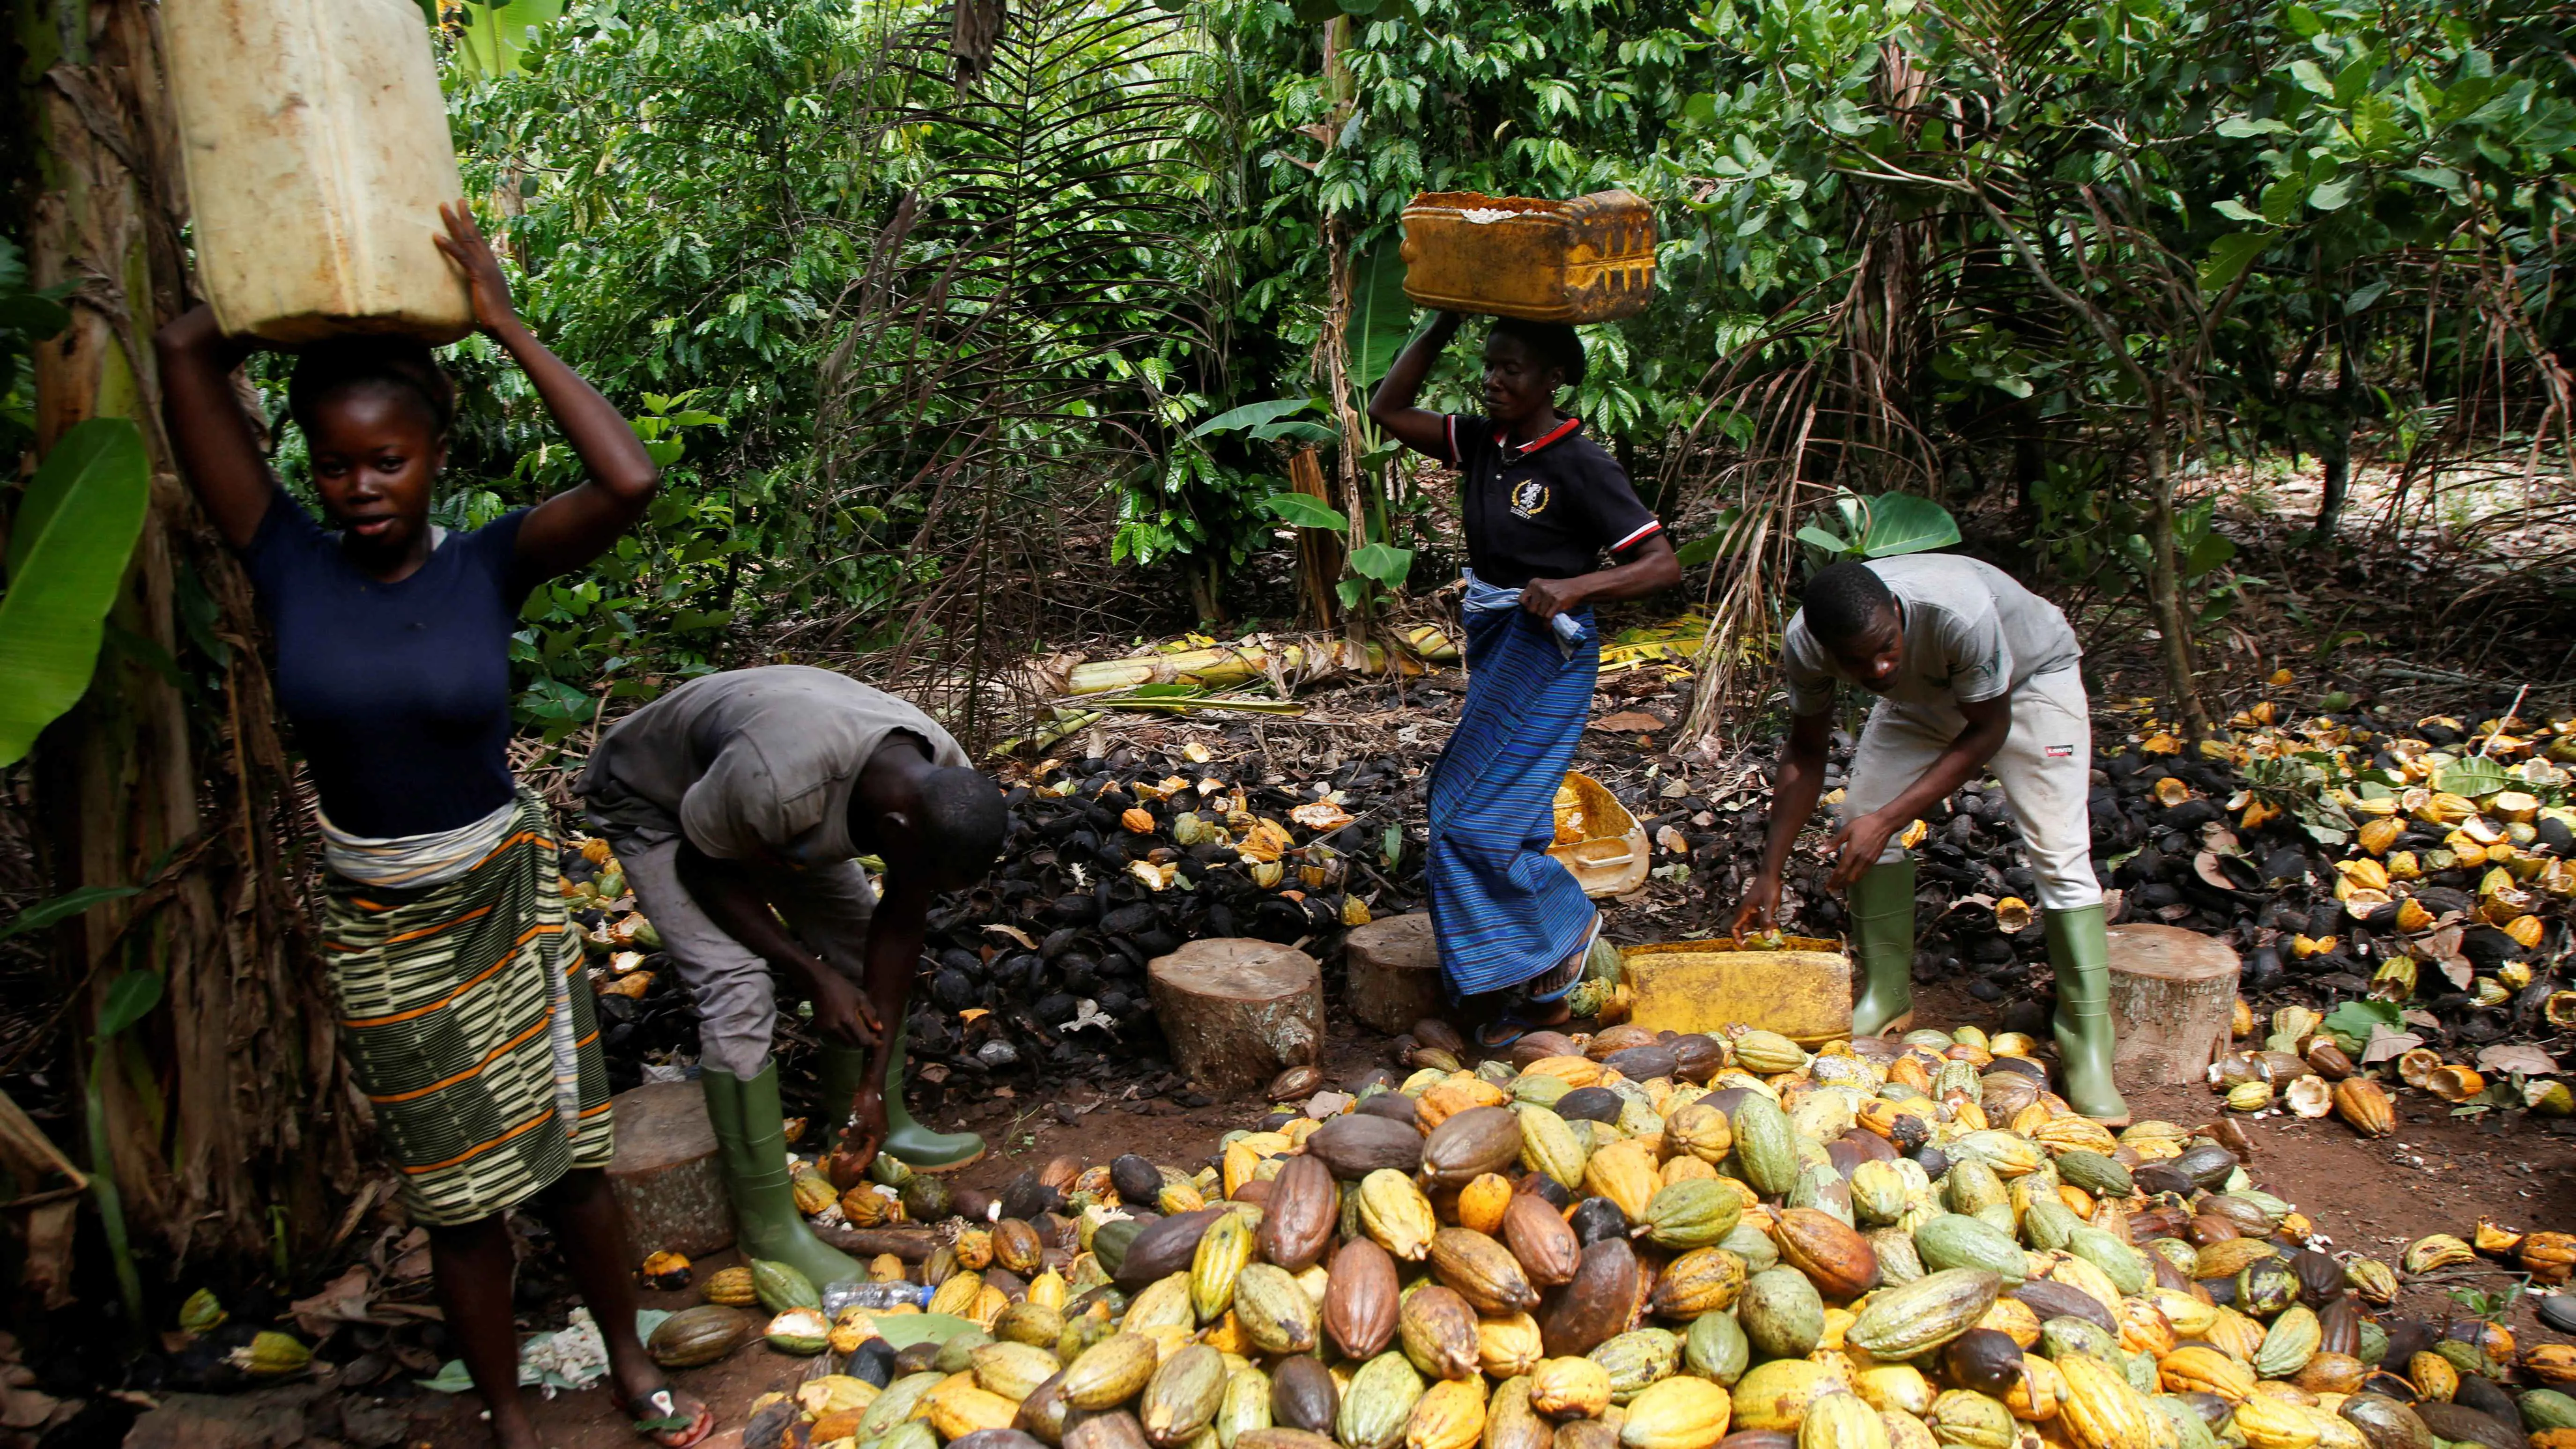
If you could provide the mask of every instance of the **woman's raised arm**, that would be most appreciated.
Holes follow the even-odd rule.
[[[564,574],[593,560],[639,520],[659,487],[659,472],[625,418],[594,387],[544,346],[517,316],[496,257],[461,203],[441,208],[449,232],[436,242],[468,279],[477,326],[505,347],[530,379],[583,464],[589,478],[539,504],[522,523],[516,546],[518,562],[532,581]]]
[[[201,304],[161,327],[155,338],[163,398],[164,418],[182,473],[223,538],[235,549],[246,549],[257,534],[277,488],[231,380],[231,373],[258,347],[255,342],[224,339],[210,308]]]

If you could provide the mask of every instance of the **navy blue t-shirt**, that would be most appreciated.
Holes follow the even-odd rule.
[[[1510,443],[1499,426],[1473,413],[1447,415],[1448,460],[1461,469],[1463,521],[1471,568],[1484,583],[1517,589],[1538,578],[1570,578],[1592,572],[1601,553],[1624,554],[1661,527],[1613,456],[1580,432],[1580,421],[1570,418],[1524,447]]]
[[[340,830],[374,838],[449,831],[487,815],[511,798],[516,787],[506,754],[511,733],[509,647],[530,584],[516,565],[516,542],[526,509],[512,511],[477,531],[447,534],[417,571],[394,583],[378,581],[347,561],[338,539],[281,490],[274,498],[243,558],[276,641],[276,694],[306,758],[324,815]]]

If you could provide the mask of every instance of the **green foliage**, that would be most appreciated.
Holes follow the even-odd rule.
[[[12,239],[0,235],[0,457],[16,457],[34,438],[32,346],[55,337],[69,324],[70,315],[63,302],[73,289],[69,282],[41,290],[29,287],[24,251]]]
[[[1796,537],[1812,549],[1819,564],[1852,559],[1876,559],[1949,547],[1962,541],[1954,518],[1937,503],[1914,495],[1889,493],[1866,497],[1841,489],[1825,515],[1839,524],[1839,531],[1823,523],[1812,523],[1800,529]]]
[[[8,540],[6,592],[0,595],[0,766],[23,759],[42,729],[80,700],[92,678],[108,612],[117,598],[149,504],[149,470],[140,433],[129,419],[96,417],[73,426],[47,454],[20,502]]]

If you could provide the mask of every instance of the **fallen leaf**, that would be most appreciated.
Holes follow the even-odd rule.
[[[1593,721],[1590,727],[1609,732],[1642,733],[1660,730],[1666,727],[1666,721],[1651,714],[1640,711],[1624,711]]]
[[[2423,1045],[2424,1039],[2415,1033],[2399,1031],[2384,1024],[2373,1025],[2369,1041],[2365,1045],[2360,1064],[2365,1066],[2392,1059]]]
[[[2556,1061],[2547,1053],[2529,1044],[2496,1044],[2483,1048],[2477,1055],[2475,1064],[2483,1073],[2520,1073],[2527,1076],[2555,1074],[2558,1069]]]
[[[318,1338],[331,1332],[342,1322],[369,1322],[369,1305],[374,1281],[373,1274],[363,1265],[351,1267],[312,1296],[292,1302],[289,1310],[306,1336]]]
[[[1014,926],[1001,923],[989,923],[983,928],[987,931],[1005,936],[1029,951],[1039,949],[1039,943],[1026,932]]]

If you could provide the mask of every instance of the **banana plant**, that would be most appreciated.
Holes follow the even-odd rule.
[[[148,511],[148,465],[140,432],[129,419],[100,417],[79,423],[63,435],[42,462],[19,504],[5,554],[7,582],[0,599],[0,767],[23,760],[44,728],[78,702],[91,683],[108,613],[115,601]]]
[[[1352,412],[1360,418],[1358,470],[1364,478],[1379,478],[1402,449],[1366,421],[1367,396],[1414,333],[1414,305],[1403,289],[1404,266],[1393,239],[1388,237],[1354,266],[1344,359]],[[1362,518],[1302,493],[1278,493],[1257,500],[1258,509],[1291,526],[1331,530],[1345,535],[1347,563],[1356,576],[1337,581],[1336,594],[1344,609],[1359,608],[1371,598],[1371,588],[1393,591],[1409,576],[1415,553],[1392,542],[1392,526],[1386,514],[1384,487],[1373,487]],[[1241,430],[1251,440],[1329,446],[1345,441],[1328,420],[1332,410],[1327,397],[1272,399],[1239,406],[1199,424],[1191,438]]]
[[[435,28],[440,27],[442,10],[455,22],[447,28],[453,38],[458,66],[479,80],[495,79],[520,72],[535,30],[562,17],[565,0],[434,0],[419,0],[426,19]]]

